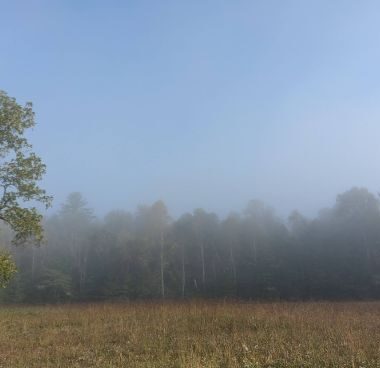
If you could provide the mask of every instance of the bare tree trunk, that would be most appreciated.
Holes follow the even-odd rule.
[[[255,267],[257,264],[257,247],[256,240],[254,237],[253,242],[253,249],[254,263]]]
[[[202,281],[203,287],[205,284],[205,267],[204,250],[204,244],[202,240],[200,244],[201,251],[201,255],[202,271]]]
[[[83,293],[85,286],[86,279],[87,263],[87,254],[85,254],[82,261],[80,265],[80,277],[79,292],[82,297]]]
[[[233,247],[231,244],[230,251],[230,259],[232,268],[234,284],[236,287],[237,280],[236,267],[234,255],[233,248]]]
[[[217,273],[216,268],[215,255],[212,259],[212,266],[214,281],[217,279]]]
[[[182,244],[182,299],[184,299],[185,295],[186,275],[185,272],[185,247],[183,242]]]
[[[362,242],[365,249],[366,254],[366,258],[368,270],[370,273],[371,269],[371,251],[369,245],[367,234],[362,230],[361,232],[362,238]]]
[[[35,248],[33,245],[32,250],[32,266],[31,273],[32,275],[31,274],[32,281],[34,281],[35,269]]]
[[[163,231],[161,231],[160,238],[160,264],[161,282],[161,294],[162,298],[165,298],[165,292],[164,273],[164,238]]]

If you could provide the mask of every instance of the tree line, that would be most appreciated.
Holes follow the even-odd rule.
[[[7,302],[57,302],[114,299],[191,298],[196,297],[219,298],[270,299],[304,300],[309,299],[353,299],[376,298],[380,297],[380,198],[363,188],[354,188],[338,196],[333,207],[323,210],[312,220],[295,211],[284,221],[277,217],[273,209],[259,201],[250,201],[242,213],[232,213],[223,219],[202,209],[197,209],[174,220],[170,216],[164,203],[160,201],[148,206],[141,206],[133,213],[120,210],[111,211],[102,219],[97,219],[79,192],[70,194],[58,213],[44,220],[47,242],[39,247],[32,246],[10,247],[19,271],[7,288],[1,291],[0,300]],[[1,232],[2,244],[9,244],[12,237],[11,231],[3,228]]]

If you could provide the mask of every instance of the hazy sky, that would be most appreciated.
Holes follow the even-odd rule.
[[[138,204],[164,199],[174,216],[199,206],[223,214],[229,209],[240,210],[251,198],[259,198],[274,206],[282,216],[295,208],[312,215],[319,208],[332,204],[336,194],[354,186],[365,186],[374,191],[380,190],[380,1],[320,0],[277,1],[271,0],[112,1],[51,1],[2,1],[0,11],[0,88],[21,102],[33,100],[37,125],[31,137],[36,150],[49,167],[43,184],[54,197],[57,207],[71,191],[81,191],[99,214],[114,208],[132,209]]]

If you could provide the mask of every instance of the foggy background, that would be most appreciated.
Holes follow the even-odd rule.
[[[37,152],[47,165],[48,171],[42,186],[55,197],[53,212],[73,190],[81,192],[100,216],[115,208],[134,209],[138,204],[163,199],[174,216],[198,207],[224,215],[230,210],[241,210],[251,198],[258,198],[275,207],[281,216],[287,216],[294,208],[311,217],[319,208],[333,204],[336,195],[354,186],[365,187],[374,192],[379,190],[380,127],[379,120],[380,4],[376,1],[213,1],[169,1],[15,1],[2,3],[0,15],[0,31],[2,42],[0,64],[0,86],[20,102],[33,101],[37,125],[31,139]]]

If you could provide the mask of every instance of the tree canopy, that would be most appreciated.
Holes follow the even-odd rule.
[[[349,299],[380,298],[380,202],[377,196],[362,188],[354,188],[339,195],[333,206],[320,212],[315,218],[307,218],[295,210],[286,221],[278,217],[273,209],[260,201],[250,201],[243,212],[232,213],[223,219],[200,208],[173,220],[162,200],[139,208],[133,213],[115,209],[100,219],[95,217],[80,193],[71,193],[59,211],[45,220],[47,244],[41,247],[12,247],[19,266],[18,275],[0,295],[0,300],[31,302],[53,302],[67,300],[99,300],[111,298],[160,298],[223,297],[254,299]]]
[[[32,107],[32,103],[28,102],[23,106],[17,103],[16,99],[8,96],[4,91],[0,91],[0,219],[13,230],[13,244],[20,244],[28,241],[38,243],[43,239],[42,217],[35,206],[37,202],[49,208],[52,198],[39,186],[39,182],[45,173],[46,167],[39,156],[32,151],[32,146],[26,137],[27,130],[35,127],[34,113]],[[8,281],[15,268],[9,256],[3,253],[0,259],[0,279],[3,285]]]

